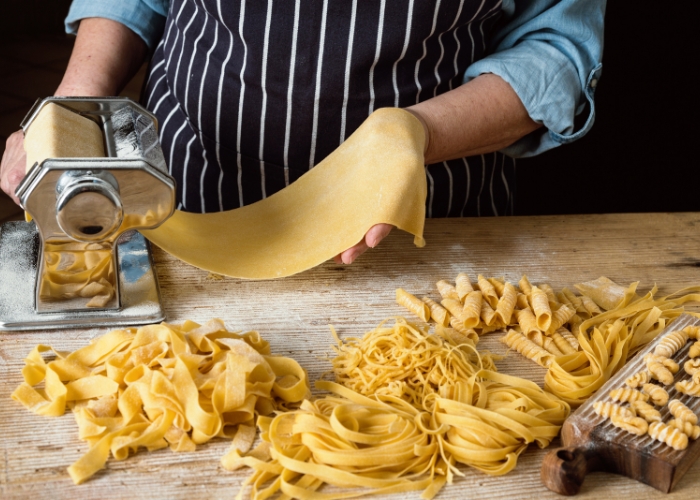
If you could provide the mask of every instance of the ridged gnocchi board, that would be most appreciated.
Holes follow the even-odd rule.
[[[610,390],[625,386],[625,379],[646,368],[643,357],[654,349],[664,336],[673,331],[680,330],[687,326],[700,324],[699,318],[684,314],[671,323],[658,337],[631,360],[585,403],[566,420],[561,431],[563,447],[549,452],[543,461],[541,472],[542,481],[551,490],[564,495],[575,495],[579,490],[586,475],[591,472],[600,471],[624,475],[667,493],[672,489],[700,455],[700,440],[690,440],[687,449],[678,451],[648,435],[638,436],[613,426],[609,419],[601,417],[594,412],[593,404],[599,401],[613,401],[609,396]],[[693,397],[678,392],[674,386],[676,382],[691,378],[683,369],[683,365],[689,358],[688,353],[692,339],[672,357],[681,366],[671,385],[665,387],[671,399],[679,399],[700,417],[700,397]],[[659,408],[664,423],[673,418],[667,407]]]

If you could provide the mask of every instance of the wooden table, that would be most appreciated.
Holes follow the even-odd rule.
[[[349,267],[330,262],[293,277],[271,281],[213,280],[207,273],[176,260],[158,249],[155,253],[168,322],[190,319],[201,322],[217,316],[235,330],[259,330],[270,343],[273,354],[295,357],[308,370],[312,382],[331,366],[326,359],[332,339],[327,325],[333,324],[342,336],[363,334],[386,318],[407,313],[393,302],[396,287],[437,298],[434,283],[439,279],[453,279],[458,272],[501,277],[515,283],[524,272],[533,283],[547,282],[557,289],[604,275],[623,285],[639,279],[642,292],[657,283],[662,295],[690,285],[700,285],[700,213],[688,213],[433,220],[426,222],[426,248],[416,249],[411,236],[397,231]],[[81,486],[74,486],[65,469],[88,449],[77,437],[77,427],[71,414],[56,419],[32,415],[9,397],[21,380],[22,360],[36,344],[50,344],[60,350],[74,350],[110,330],[102,329],[0,334],[0,498],[188,498],[233,498],[250,471],[227,472],[218,463],[230,444],[223,439],[199,446],[195,453],[173,453],[166,449],[151,453],[141,452],[123,461],[110,460],[106,469]],[[539,468],[546,451],[532,447],[522,455],[515,470],[504,477],[491,477],[465,467],[465,476],[443,490],[438,498],[559,498],[540,483]],[[694,498],[700,488],[700,463],[696,463],[669,496],[627,478],[596,472],[585,481],[580,498],[620,497],[649,498]],[[525,376],[542,384],[544,370],[517,355],[510,355],[498,365],[503,372]],[[484,337],[479,347],[504,353],[496,333]]]

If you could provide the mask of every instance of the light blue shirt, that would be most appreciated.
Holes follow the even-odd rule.
[[[490,40],[487,56],[471,65],[466,71],[464,83],[486,72],[496,74],[508,82],[520,98],[532,119],[544,126],[501,151],[514,157],[533,156],[559,145],[572,142],[586,134],[592,126],[595,118],[594,92],[602,71],[603,26],[606,0],[503,0],[501,27]],[[91,17],[108,18],[122,23],[141,37],[151,50],[158,44],[163,30],[170,0],[74,0],[65,23],[67,32],[75,34],[81,19]],[[587,114],[584,125],[576,131],[573,118],[586,110]]]

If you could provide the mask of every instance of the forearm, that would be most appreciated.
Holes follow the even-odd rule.
[[[145,59],[147,52],[146,44],[138,35],[125,26],[115,21],[101,18],[86,18],[81,21],[71,57],[62,81],[55,93],[58,96],[106,96],[117,95],[129,81],[139,68]]]
[[[407,108],[422,120],[426,131],[426,140],[425,163],[430,164],[452,159],[487,153],[504,148],[541,126],[530,118],[524,106],[510,85],[498,76],[493,74],[484,74],[453,90]]]

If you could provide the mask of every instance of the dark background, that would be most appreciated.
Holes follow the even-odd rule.
[[[519,160],[516,211],[518,215],[629,212],[698,211],[700,207],[698,162],[695,151],[699,129],[697,122],[699,84],[695,72],[698,65],[698,9],[695,2],[688,0],[673,2],[643,2],[628,0],[610,0],[607,5],[603,73],[596,90],[596,122],[591,132],[575,143],[555,149],[537,157]],[[0,127],[0,139],[3,143],[10,130],[16,130],[22,117],[36,97],[50,94],[58,83],[70,49],[71,39],[63,35],[63,21],[71,0],[2,0],[0,11],[0,98],[0,116],[14,128]],[[0,221],[7,220],[7,198],[0,200]],[[138,82],[133,82],[131,90],[138,88]],[[43,93],[40,84],[48,87]]]

